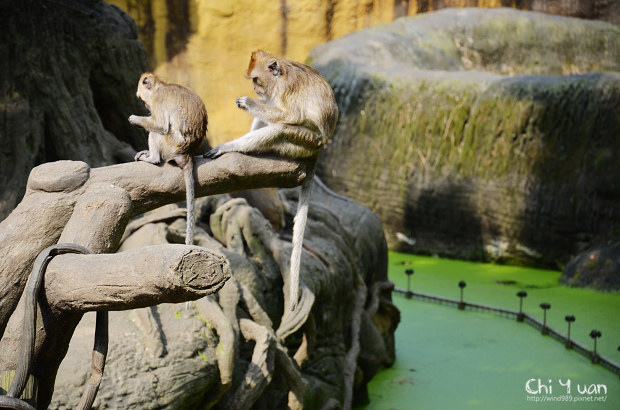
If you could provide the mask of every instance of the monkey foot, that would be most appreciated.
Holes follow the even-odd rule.
[[[134,157],[135,162],[136,161],[142,161],[147,162],[153,164],[157,164],[161,162],[159,158],[155,159],[151,157],[150,151],[146,150],[145,151],[141,151],[137,153]]]
[[[141,151],[135,154],[134,159],[136,161],[144,160],[145,158],[143,157],[148,157],[149,155],[149,151],[147,150],[145,151]]]
[[[223,152],[217,147],[212,149],[203,155],[204,158],[215,159],[221,156],[224,152]]]

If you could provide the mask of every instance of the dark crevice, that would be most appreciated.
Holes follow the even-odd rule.
[[[280,3],[281,21],[282,19],[281,26],[281,56],[285,56],[287,52],[287,28],[288,10],[286,0],[281,0]]]
[[[334,1],[332,0],[328,0],[328,3],[327,8],[325,14],[326,28],[326,32],[325,32],[327,40],[332,40],[333,36],[332,32],[332,28],[334,13]]]
[[[168,60],[170,60],[179,53],[185,50],[190,34],[189,3],[189,0],[167,0],[166,2],[168,11],[169,29],[166,35],[166,49]]]
[[[53,133],[50,128],[50,120],[46,112],[44,120],[44,151],[45,157],[44,162],[51,162],[59,160],[60,158],[56,150],[55,144],[53,138]]]

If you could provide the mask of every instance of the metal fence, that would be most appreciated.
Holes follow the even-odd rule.
[[[521,313],[515,310],[468,302],[450,298],[419,292],[410,291],[396,287],[393,291],[409,298],[455,307],[461,310],[469,310],[492,314],[502,317],[516,320],[527,324],[531,326],[577,352],[592,361],[593,364],[599,364],[606,369],[620,376],[620,365],[606,357],[600,355],[582,344],[567,337],[538,319],[526,313]]]

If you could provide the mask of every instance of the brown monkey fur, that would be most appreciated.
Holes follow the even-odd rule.
[[[168,83],[154,74],[149,72],[142,74],[138,84],[137,95],[145,104],[151,115],[147,117],[132,115],[128,118],[130,123],[145,128],[149,133],[148,141],[149,149],[137,153],[134,160],[156,164],[173,161],[183,170],[186,187],[187,217],[186,244],[192,245],[193,241],[194,223],[194,179],[193,175],[194,157],[206,138],[208,119],[206,108],[201,98],[194,92],[188,88],[177,84]]]
[[[252,53],[246,76],[252,80],[254,90],[260,98],[238,97],[235,104],[255,117],[250,132],[235,140],[222,144],[205,154],[206,158],[216,158],[227,152],[240,152],[248,154],[262,154],[271,152],[286,158],[314,158],[315,164],[302,183],[300,198],[293,228],[293,247],[290,266],[290,304],[292,311],[296,307],[299,295],[299,273],[303,238],[316,163],[319,154],[334,132],[338,117],[338,110],[333,91],[329,84],[316,69],[300,63],[280,58],[270,53],[258,50]]]

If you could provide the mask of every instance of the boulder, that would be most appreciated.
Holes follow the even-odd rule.
[[[393,23],[372,27],[314,48],[308,60],[330,81],[338,101],[341,116],[334,137],[321,157],[317,172],[329,187],[371,208],[382,219],[391,249],[458,258],[559,268],[579,252],[616,234],[620,228],[620,141],[617,137],[620,130],[620,28],[611,24],[507,9],[453,9],[398,20]]]
[[[574,257],[566,266],[560,279],[560,283],[570,286],[591,288],[603,291],[620,291],[620,241],[616,240],[606,244],[598,245]]]
[[[314,189],[304,247],[301,277],[305,290],[299,311],[292,315],[284,309],[287,290],[287,267],[290,254],[290,228],[297,201],[297,189],[281,190],[289,229],[277,234],[264,216],[244,199],[223,195],[197,200],[198,217],[195,244],[219,251],[229,260],[233,276],[219,293],[191,303],[188,310],[184,304],[166,304],[125,312],[110,312],[110,347],[103,382],[94,405],[98,408],[173,408],[177,409],[210,408],[322,408],[326,406],[349,407],[354,400],[365,400],[366,384],[379,369],[394,362],[394,332],[399,320],[399,312],[391,301],[392,284],[387,279],[387,248],[380,221],[367,209],[326,189],[319,181]],[[73,408],[79,400],[82,386],[88,376],[88,364],[94,321],[92,317],[84,320],[74,334],[67,356],[58,373],[51,409]],[[185,217],[182,207],[170,205],[148,213],[129,223],[119,252],[142,246],[167,243],[184,243]]]
[[[0,118],[0,220],[4,219],[17,204],[23,195],[30,170],[41,163],[65,159],[80,160],[96,166],[131,160],[137,148],[146,146],[146,134],[127,122],[129,114],[146,114],[144,106],[134,95],[141,72],[146,70],[146,54],[142,45],[138,40],[136,25],[126,13],[116,7],[98,0],[50,2],[43,7],[39,1],[25,0],[20,2],[0,1],[0,104],[3,114]]]

